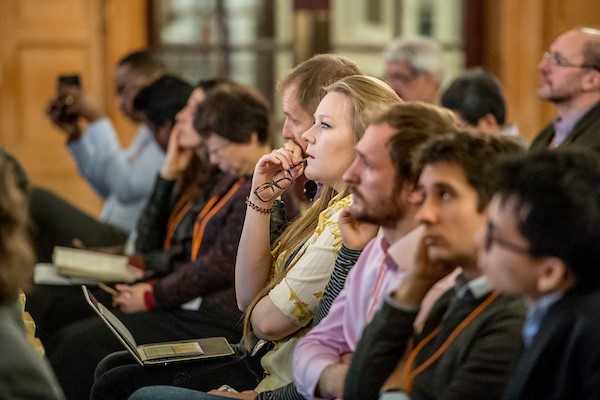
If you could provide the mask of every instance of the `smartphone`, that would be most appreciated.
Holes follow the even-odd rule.
[[[57,79],[57,83],[59,86],[62,85],[67,85],[81,87],[81,82],[80,75],[78,74],[62,74],[64,75],[59,75]]]
[[[69,95],[59,97],[57,107],[58,117],[59,121],[68,122],[75,122],[79,116],[69,110],[69,106],[73,103],[73,96]],[[81,80],[79,74],[60,74],[57,79],[57,89],[60,94],[60,88],[64,86],[73,86],[79,88],[81,87]]]

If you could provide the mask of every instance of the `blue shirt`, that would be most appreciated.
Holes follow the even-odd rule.
[[[550,307],[560,299],[564,294],[560,292],[555,292],[542,297],[537,301],[528,305],[525,319],[523,327],[523,342],[526,347],[530,345],[538,332],[542,321],[546,315]]]
[[[81,174],[105,201],[100,220],[130,232],[135,228],[137,220],[152,191],[157,173],[162,165],[164,158],[164,153],[154,139],[148,127],[142,125],[138,130],[129,147],[125,149],[121,148],[117,135],[112,124],[108,118],[102,118],[90,124],[80,139],[69,143],[68,147],[74,158]]]

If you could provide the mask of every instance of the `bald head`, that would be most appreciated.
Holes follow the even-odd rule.
[[[570,112],[570,110],[579,110],[589,107],[600,100],[600,30],[591,28],[577,28],[568,31],[557,37],[545,54],[538,67],[540,72],[540,83],[538,89],[538,93],[541,99],[551,102],[559,107],[559,115]]]

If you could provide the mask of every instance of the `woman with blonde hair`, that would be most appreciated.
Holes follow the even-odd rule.
[[[301,147],[291,142],[261,158],[255,168],[245,221],[237,256],[235,276],[238,306],[245,311],[244,332],[245,344],[250,347],[255,341],[254,337],[275,344],[261,359],[261,374],[264,378],[256,388],[237,395],[229,393],[227,397],[252,398],[292,382],[291,357],[296,341],[307,332],[333,268],[336,256],[342,242],[338,221],[340,211],[350,203],[350,189],[341,177],[356,157],[354,147],[366,129],[371,114],[401,100],[391,88],[379,80],[371,77],[354,75],[344,78],[324,89],[327,93],[320,103],[314,115],[315,124],[301,136],[307,142],[306,159],[301,159]],[[287,228],[272,251],[269,245],[269,215],[275,201],[300,174],[320,183],[320,195],[313,205]],[[205,371],[203,375],[193,373],[194,381],[185,383],[187,387],[205,391],[228,382],[238,390],[252,389],[251,382],[259,380],[241,365],[228,365],[218,370]],[[204,393],[169,387],[140,389],[130,398],[135,400],[165,398],[200,399],[213,397]],[[243,374],[248,376],[247,380],[239,379]]]

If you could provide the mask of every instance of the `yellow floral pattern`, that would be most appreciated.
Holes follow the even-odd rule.
[[[309,330],[311,321],[315,313],[334,266],[336,256],[342,244],[341,234],[338,225],[339,212],[351,203],[350,196],[343,197],[339,194],[329,203],[328,208],[321,212],[317,227],[313,235],[306,241],[290,263],[287,274],[281,282],[270,291],[269,296],[275,306],[301,329],[283,340],[276,342],[274,348],[260,362],[267,373],[266,377],[257,388],[258,392],[285,385],[292,381],[291,366],[291,356],[297,340]],[[274,268],[278,270],[283,268],[285,260],[282,253],[274,263]]]

